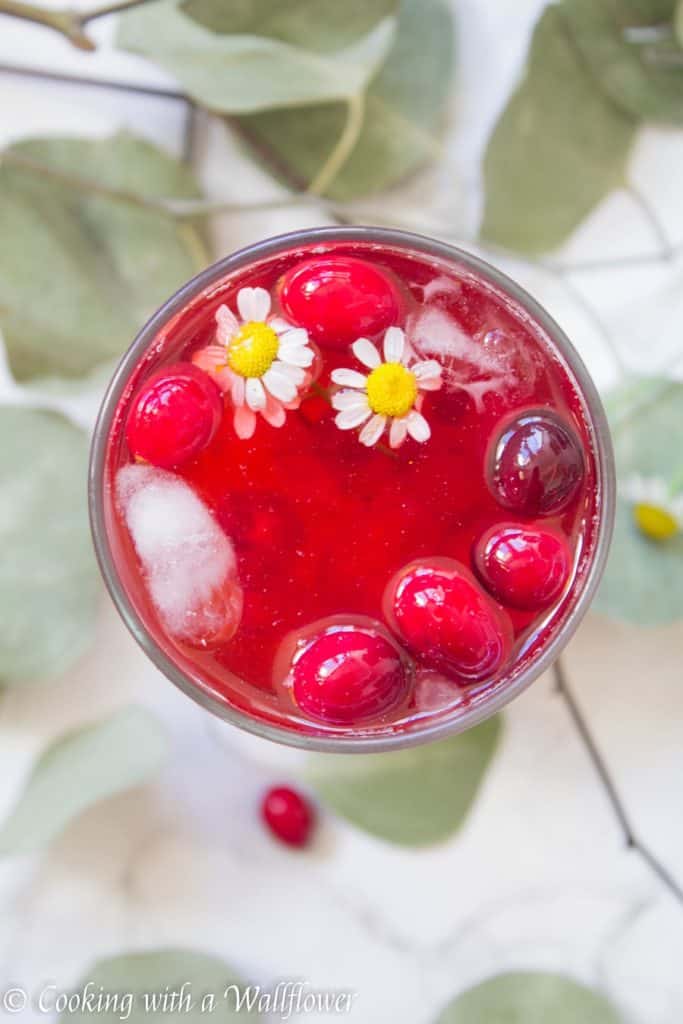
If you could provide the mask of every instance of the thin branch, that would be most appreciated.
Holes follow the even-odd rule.
[[[629,184],[627,187],[627,192],[641,211],[649,224],[658,243],[661,248],[662,254],[665,260],[669,261],[673,259],[675,255],[671,242],[654,209],[647,198],[633,185]]]
[[[616,785],[610,774],[607,765],[568,685],[560,659],[555,662],[554,669],[556,687],[563,699],[595,770],[604,788],[605,792],[622,832],[627,847],[636,851],[651,870],[678,901],[683,903],[683,889],[676,879],[644,843],[639,838],[634,828]]]
[[[105,4],[81,15],[80,20],[83,25],[87,24],[100,18],[110,15],[123,12],[131,8],[143,5],[150,0],[119,0],[119,2]]]
[[[39,80],[77,86],[82,86],[123,92],[186,103],[187,99],[186,95],[181,91],[138,84],[80,75],[67,74],[19,65],[0,63],[0,73],[22,76]]]
[[[21,0],[0,0],[0,15],[4,14],[13,17],[28,21],[55,31],[81,50],[92,52],[97,48],[85,31],[86,25],[102,17],[121,12],[149,1],[147,0],[119,0],[119,2],[107,4],[82,13],[68,9],[47,9],[35,4],[19,2]]]
[[[195,148],[197,123],[197,109],[192,100],[187,99],[185,121],[183,130],[182,149],[183,159],[187,164],[191,165],[193,161]]]
[[[83,19],[75,13],[67,10],[49,10],[36,5],[23,3],[16,0],[0,0],[0,13],[37,24],[50,29],[63,36],[77,48],[86,51],[91,51],[95,50],[95,45],[83,30]]]

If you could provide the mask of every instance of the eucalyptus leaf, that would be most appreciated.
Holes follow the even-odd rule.
[[[328,755],[311,758],[307,773],[308,781],[321,799],[336,812],[358,827],[389,842],[407,846],[420,846],[446,840],[461,827],[475,798],[496,748],[501,728],[501,719],[494,717],[461,735],[407,750],[369,755]]]
[[[188,168],[147,142],[122,134],[102,140],[67,138],[35,139],[21,142],[0,153],[0,326],[7,346],[11,367],[16,377],[82,376],[99,363],[120,356],[146,319],[180,285],[209,261],[198,227],[177,221],[163,211],[144,206],[145,200],[160,197],[197,197],[199,192]],[[108,190],[130,194],[130,199],[110,195]],[[85,190],[83,180],[92,184]]]
[[[626,163],[636,130],[636,120],[623,113],[599,91],[567,32],[563,16],[555,5],[544,10],[534,32],[525,76],[499,120],[489,141],[484,161],[485,201],[481,235],[487,241],[521,252],[538,253],[558,247],[610,190],[624,184]]]
[[[86,506],[87,440],[83,432],[58,415],[14,406],[0,406],[0,550],[0,679],[6,685],[42,676],[54,676],[78,658],[91,640],[96,612],[99,578],[92,552]]]
[[[182,0],[181,5],[183,12],[212,32],[222,34],[261,36],[296,46],[304,44],[306,49],[316,53],[332,53],[352,45],[375,28],[382,19],[392,17],[396,12],[398,0],[367,0],[342,4],[337,0],[277,0]]]
[[[155,718],[143,708],[131,707],[118,712],[108,719],[64,735],[49,747],[37,761],[16,807],[0,828],[0,855],[24,854],[43,848],[64,829],[70,821],[101,800],[147,781],[159,768],[167,752],[166,738]]]
[[[248,1019],[257,1023],[261,1018],[254,1008],[248,1013],[246,1002],[249,990],[231,967],[219,958],[200,952],[182,949],[163,949],[158,951],[128,953],[99,961],[89,968],[74,991],[83,992],[87,983],[91,992],[109,995],[111,1004],[90,1010],[87,1006],[73,1012],[66,1010],[59,1018],[60,1024],[75,1024],[87,1021],[126,1021],[130,1024],[199,1024],[209,1019],[221,1022]],[[241,1010],[235,1009],[241,996],[245,1001]],[[118,1003],[113,999],[118,994]]]
[[[497,975],[467,990],[459,996],[442,1012],[434,1024],[620,1024],[621,1018],[614,1007],[603,995],[563,975],[541,972],[523,972],[519,971]]]
[[[452,79],[454,26],[451,10],[443,0],[401,0],[396,36],[385,63],[369,83],[364,99],[361,127],[353,149],[325,193],[335,200],[344,201],[392,186],[440,154],[440,134]],[[253,155],[290,187],[305,188],[312,183],[332,152],[345,127],[348,111],[345,103],[315,105],[305,110],[291,109],[240,117],[237,128]]]
[[[618,495],[615,529],[608,565],[594,604],[596,609],[617,620],[643,625],[663,624],[683,618],[683,532],[665,542],[652,540],[643,535],[634,522],[631,503],[625,494],[629,479],[635,475],[664,482],[665,487],[676,480],[683,487],[683,384],[658,380],[646,380],[622,389],[607,400],[607,407],[611,420],[617,467]]]
[[[276,0],[267,5],[263,0],[251,15],[239,0],[227,0],[221,12],[215,4],[217,32],[204,23],[215,24],[208,7],[184,9],[182,0],[153,0],[121,16],[117,44],[126,49],[145,55],[173,75],[197,102],[214,111],[233,114],[345,99],[362,92],[371,76],[383,62],[392,41],[395,25],[394,18],[384,16],[385,7],[375,1],[369,6],[366,0],[346,0],[342,8],[351,26],[334,49],[330,49],[330,31],[313,0],[284,5]],[[272,15],[259,26],[257,16],[268,9]],[[376,15],[368,27],[368,10]],[[232,25],[237,31],[225,32]]]
[[[627,114],[647,120],[683,124],[683,53],[677,45],[672,24],[676,6],[675,0],[563,0],[559,9],[569,32],[597,83],[614,103]],[[651,36],[652,32],[662,37],[654,42]],[[681,61],[672,60],[671,56],[680,56]],[[645,30],[640,38],[638,30]]]

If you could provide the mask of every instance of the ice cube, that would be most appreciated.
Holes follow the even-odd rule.
[[[174,474],[145,465],[124,466],[117,474],[116,487],[118,504],[141,563],[150,598],[165,628],[173,637],[195,646],[208,647],[231,638],[238,626],[242,610],[242,592],[237,578],[235,553],[231,541],[214,519],[209,510],[190,486]]]
[[[473,339],[467,334],[454,318],[439,307],[432,305],[427,305],[409,319],[407,332],[411,345],[420,356],[437,358],[444,363],[454,360],[469,362],[474,360],[477,346]]]
[[[437,306],[427,305],[411,318],[408,325],[408,337],[413,350],[419,357],[435,358],[442,363],[444,380],[447,388],[464,390],[470,395],[478,411],[483,411],[485,395],[490,392],[513,395],[517,401],[532,392],[537,373],[537,357],[528,345],[508,331],[495,326],[474,337],[468,334],[453,316]]]
[[[461,284],[449,277],[443,275],[435,278],[430,281],[423,287],[422,291],[424,302],[428,303],[439,297],[452,298],[459,295],[462,289]]]

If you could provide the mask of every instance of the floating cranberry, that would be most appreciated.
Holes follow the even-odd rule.
[[[405,694],[407,682],[405,670],[398,652],[389,640],[368,628],[353,626],[334,628],[317,636],[295,661],[292,674],[294,699],[300,708],[312,717],[328,723],[349,725],[378,717],[393,708]]]
[[[566,583],[571,569],[571,555],[567,544],[561,536],[551,531],[512,524],[502,524],[494,527],[485,533],[476,546],[473,559],[478,573],[488,590],[503,603],[524,610],[535,610],[545,607],[558,597]]]
[[[302,847],[308,844],[314,823],[314,812],[309,802],[300,794],[288,787],[275,787],[268,791],[263,800],[261,810],[262,817],[272,834],[285,844],[296,847]]]
[[[281,286],[280,299],[284,312],[298,324],[306,328],[314,339],[329,347],[342,348],[364,335],[374,335],[397,322],[400,305],[398,293],[391,279],[379,268],[364,260],[351,257],[321,257],[307,260],[298,264],[285,274]]]
[[[135,457],[158,467],[173,468],[194,457],[208,445],[217,431],[223,412],[223,402],[218,388],[208,375],[198,368],[189,363],[170,366],[155,374],[145,385],[134,401],[126,427],[126,437],[129,448]]]
[[[505,660],[509,649],[510,627],[504,615],[485,594],[467,569],[452,559],[437,559],[413,564],[402,571],[389,585],[385,603],[388,617],[392,625],[417,658],[425,665],[471,682],[483,680],[495,673]]]
[[[584,474],[584,460],[580,442],[569,426],[544,413],[522,416],[505,429],[494,447],[489,483],[494,497],[504,506],[517,512],[532,515],[552,515],[564,509],[574,497]]]

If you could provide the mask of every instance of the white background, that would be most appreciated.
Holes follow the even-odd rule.
[[[683,1018],[683,908],[680,897],[626,838],[564,699],[547,676],[509,709],[503,743],[461,835],[433,850],[414,852],[388,847],[324,813],[314,849],[302,854],[278,847],[262,830],[255,810],[263,787],[295,773],[300,756],[219,726],[172,688],[141,655],[104,598],[97,645],[76,669],[49,687],[11,690],[0,699],[0,814],[11,808],[36,753],[59,732],[134,700],[153,707],[168,725],[174,742],[171,764],[156,784],[103,803],[74,823],[43,857],[0,864],[0,988],[17,983],[35,991],[51,979],[64,988],[79,979],[94,959],[124,951],[177,945],[221,954],[246,976],[267,986],[282,978],[306,978],[317,988],[343,988],[358,992],[351,1019],[366,1024],[428,1024],[455,992],[491,973],[510,968],[541,968],[564,971],[606,990],[632,1024],[678,1024]],[[564,657],[568,686],[591,729],[638,840],[679,886],[683,884],[683,820],[679,787],[683,771],[682,627],[643,632],[591,616]],[[598,259],[612,266],[561,273],[516,261],[503,265],[544,302],[574,339],[602,389],[614,383],[626,369],[675,372],[683,351],[682,259],[657,257],[662,248],[641,208],[627,192],[611,195],[556,258],[567,266]],[[488,133],[518,74],[539,0],[459,0],[458,79],[447,159],[432,176],[430,208],[422,207],[423,186],[406,189],[400,200],[401,217],[418,228],[448,222],[465,239],[478,219],[478,162]],[[187,113],[182,102],[105,89],[48,84],[3,71],[0,75],[0,143],[30,134],[71,133],[102,135],[124,125],[179,154]],[[111,21],[92,26],[101,48],[95,55],[80,54],[44,29],[0,18],[0,62],[173,89],[173,83],[142,60],[113,52]],[[648,129],[639,137],[630,176],[662,221],[673,247],[683,238],[683,132]],[[210,195],[255,201],[278,193],[263,174],[249,167],[226,138],[199,120],[194,147],[197,168]],[[325,222],[314,206],[220,218],[215,236],[219,254],[279,231]],[[97,398],[65,404],[79,422],[90,424]],[[391,215],[391,199],[362,205],[359,220]],[[27,399],[5,380],[3,394],[19,402]],[[619,265],[625,254],[644,257],[630,266]]]

